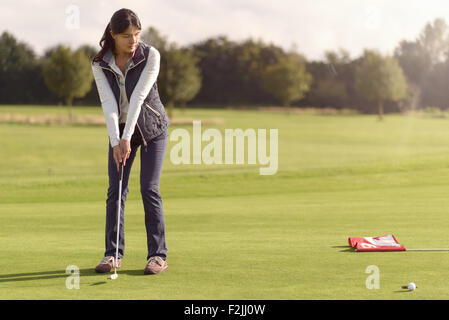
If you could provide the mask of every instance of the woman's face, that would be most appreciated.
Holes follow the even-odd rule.
[[[124,54],[129,53],[133,53],[136,48],[138,42],[140,38],[140,30],[135,27],[136,26],[131,25],[128,29],[121,33],[115,35],[111,30],[111,34],[114,39],[116,52]]]

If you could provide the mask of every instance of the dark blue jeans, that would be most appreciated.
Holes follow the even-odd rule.
[[[141,146],[140,152],[141,160],[140,185],[145,214],[145,221],[147,236],[147,243],[148,251],[147,260],[153,256],[159,256],[166,260],[167,251],[165,237],[165,222],[162,201],[159,191],[159,183],[163,162],[167,148],[168,136],[168,130],[159,136],[147,142],[147,150],[143,146],[140,135],[134,134],[131,140],[131,152],[123,169],[123,176],[120,215],[120,226],[119,247],[118,254],[119,258],[123,258],[124,254],[125,239],[124,234],[124,213],[126,197],[129,190],[128,182],[129,182],[130,171],[138,148]],[[117,208],[119,188],[119,174],[113,156],[113,150],[109,142],[108,168],[109,180],[109,187],[107,193],[106,207],[105,256],[115,256],[116,251],[117,223]],[[119,124],[121,138],[124,128],[124,124]]]

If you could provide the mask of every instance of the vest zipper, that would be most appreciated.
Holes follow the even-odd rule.
[[[115,72],[114,73],[111,69],[102,67],[100,65],[100,67],[113,73],[116,79],[117,84],[120,92],[120,95],[118,109],[120,108],[121,94],[120,86],[119,81]],[[139,126],[137,122],[136,123],[137,127],[140,133],[145,147],[145,151],[147,151],[147,143]],[[144,59],[138,63],[131,68],[125,71],[125,84],[126,82],[126,75],[128,71],[129,70],[133,68],[139,64],[143,61],[145,61],[145,59]],[[119,112],[120,114],[120,109]]]
[[[159,112],[158,112],[148,104],[149,103],[144,102],[145,106],[146,106],[151,110],[160,118],[161,116]]]

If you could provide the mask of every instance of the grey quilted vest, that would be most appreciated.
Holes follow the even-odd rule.
[[[133,135],[140,134],[142,138],[145,148],[150,140],[160,135],[167,129],[170,124],[169,120],[166,114],[164,106],[160,99],[156,80],[149,93],[142,104],[141,109]],[[125,79],[125,87],[128,100],[130,102],[131,95],[138,81],[148,59],[150,46],[140,41],[137,46],[134,56],[132,58],[134,65],[127,71]],[[110,60],[113,53],[109,50],[105,54],[102,61],[98,64],[103,70],[116,99],[118,108],[118,113],[120,116],[120,91],[118,75],[112,69],[109,65]]]

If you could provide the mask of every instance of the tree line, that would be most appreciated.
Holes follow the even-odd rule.
[[[391,55],[385,55],[374,49],[365,49],[361,57],[351,58],[346,49],[327,50],[323,61],[309,61],[295,50],[287,51],[272,43],[267,44],[261,40],[248,39],[239,42],[230,40],[224,34],[182,47],[170,41],[153,26],[142,32],[142,40],[158,49],[161,54],[161,66],[158,78],[158,85],[162,101],[166,105],[170,118],[174,106],[198,105],[206,107],[223,106],[265,106],[304,107],[352,109],[365,113],[377,113],[381,119],[385,112],[402,112],[430,106],[444,109],[448,109],[449,91],[445,89],[449,81],[449,28],[444,19],[438,18],[425,26],[415,40],[401,40]],[[71,105],[99,105],[99,99],[91,70],[90,61],[98,50],[90,45],[83,45],[74,50],[63,45],[58,45],[48,48],[42,56],[37,56],[28,44],[18,41],[11,33],[4,31],[0,37],[0,104],[63,104],[69,106],[69,115]]]

